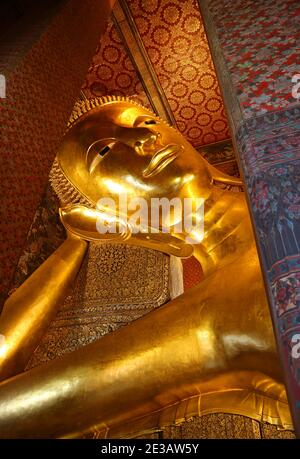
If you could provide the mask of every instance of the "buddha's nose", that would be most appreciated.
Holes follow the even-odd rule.
[[[138,138],[136,142],[134,147],[138,154],[143,155],[147,155],[147,154],[152,152],[156,145],[158,141],[161,137],[160,133],[155,132],[149,129],[142,129],[148,132],[143,132],[143,135],[138,136]]]

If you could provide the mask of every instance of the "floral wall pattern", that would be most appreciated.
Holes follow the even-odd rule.
[[[106,19],[110,10],[109,1],[103,1],[101,5],[91,0],[82,1],[70,0],[64,4],[37,38],[24,55],[17,45],[1,51],[1,72],[6,76],[6,98],[0,98],[0,133],[1,137],[0,150],[1,161],[0,182],[1,191],[0,224],[0,311],[10,286],[16,265],[37,207],[41,200],[47,184],[49,171],[75,101],[79,94],[80,88],[101,33],[105,30]],[[10,59],[13,54],[14,68],[7,72],[5,65]]]
[[[197,1],[193,0],[127,0],[135,22],[158,78],[172,110],[178,128],[194,146],[212,143],[230,137],[225,111],[218,83]]]
[[[230,135],[225,111],[215,71],[198,5],[196,0],[126,0],[133,19],[151,63],[174,117],[177,127],[190,142],[196,147],[228,139]],[[116,94],[129,96],[150,107],[150,102],[143,88],[141,78],[134,69],[116,28],[111,20],[101,43],[97,50],[82,89],[87,97]]]
[[[82,90],[87,98],[98,97],[109,95],[116,95],[127,96],[151,109],[150,103],[139,78],[125,49],[121,39],[111,19],[105,33],[100,42],[97,48],[83,85]]]

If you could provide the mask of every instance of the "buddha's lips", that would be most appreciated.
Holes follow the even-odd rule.
[[[143,172],[143,177],[148,178],[154,176],[167,166],[171,162],[181,153],[182,147],[178,145],[174,144],[170,144],[165,147],[154,154],[148,166]]]

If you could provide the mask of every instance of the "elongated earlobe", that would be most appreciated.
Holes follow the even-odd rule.
[[[189,244],[170,234],[160,232],[151,234],[143,233],[134,234],[126,243],[134,245],[137,245],[155,250],[180,258],[188,258],[192,256],[194,251],[193,245]]]
[[[240,178],[226,175],[208,163],[207,166],[209,170],[210,174],[212,178],[212,183],[215,184],[219,184],[228,185],[228,187],[238,187],[242,191],[244,186],[243,182]]]

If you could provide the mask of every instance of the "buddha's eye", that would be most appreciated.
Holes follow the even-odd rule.
[[[139,115],[135,120],[133,124],[133,127],[142,127],[146,125],[150,125],[148,126],[159,124],[159,122],[150,116],[148,115]]]
[[[99,151],[98,154],[102,157],[110,151],[110,146],[108,145],[106,146]]]
[[[86,157],[88,169],[91,174],[98,165],[99,165],[102,160],[111,150],[116,142],[116,140],[114,139],[106,139],[102,140],[98,140],[92,143],[89,148],[88,148]]]

